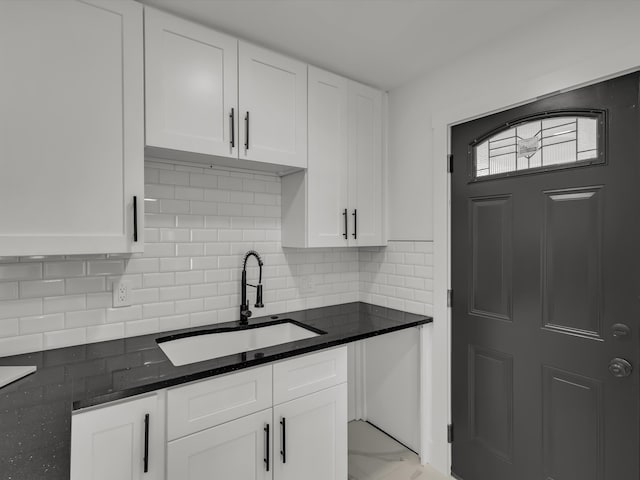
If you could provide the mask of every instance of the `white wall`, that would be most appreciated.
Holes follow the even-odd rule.
[[[389,152],[390,202],[390,237],[399,240],[430,238],[434,239],[434,312],[433,339],[423,328],[424,341],[433,346],[423,357],[423,369],[430,369],[431,383],[426,386],[430,403],[423,425],[429,426],[422,458],[446,473],[450,467],[450,454],[446,439],[446,425],[449,419],[449,365],[450,323],[446,300],[446,290],[449,284],[449,237],[448,204],[449,186],[444,162],[449,149],[449,125],[457,123],[549,94],[637,68],[640,64],[640,29],[636,26],[640,15],[640,2],[591,2],[583,1],[558,11],[557,15],[489,46],[485,46],[474,54],[456,60],[436,72],[390,92],[389,96],[390,126]],[[432,212],[432,216],[416,213],[416,209]]]

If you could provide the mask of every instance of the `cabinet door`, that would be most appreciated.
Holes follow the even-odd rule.
[[[247,43],[239,42],[239,79],[240,139],[240,158],[245,159],[293,167],[306,168],[307,164],[307,66],[303,63]]]
[[[71,480],[137,480],[164,480],[164,416],[161,411],[157,395],[142,398],[73,415],[72,420],[71,447]],[[148,435],[145,434],[145,424],[148,424]],[[145,449],[147,453],[147,461],[145,464]]]
[[[349,185],[350,211],[350,243],[356,246],[374,246],[383,244],[383,218],[382,147],[382,92],[354,82],[349,83]]]
[[[274,464],[275,470],[274,477],[280,480],[346,480],[347,473],[347,385],[344,383],[336,386],[274,407],[274,441],[275,447]]]
[[[150,146],[204,154],[224,156],[237,156],[236,140],[230,137],[233,130],[232,121],[237,120],[237,39],[145,6],[146,144]]]
[[[345,224],[345,212],[348,208],[347,190],[348,186],[347,104],[348,80],[344,78],[309,66],[308,93],[308,167],[307,171],[308,205],[308,247],[348,246],[347,231]]]
[[[142,208],[144,195],[143,176],[143,61],[142,6],[137,2],[98,0],[81,1],[67,0],[35,0],[26,2],[0,1],[0,63],[2,70],[0,77],[0,253],[7,256],[100,253],[118,253],[142,251]],[[134,238],[134,196],[137,200],[137,243]]]
[[[267,438],[271,436],[270,430],[272,419],[272,410],[268,409],[168,443],[167,480],[209,480],[213,479],[254,480],[270,480],[272,476],[272,451],[270,438],[267,447]]]

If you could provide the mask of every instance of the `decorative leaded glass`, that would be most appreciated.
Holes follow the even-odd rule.
[[[591,112],[584,114],[554,112],[553,114],[533,117],[514,124],[507,124],[496,133],[493,132],[472,146],[474,178],[492,176],[511,175],[535,169],[553,169],[588,163],[602,163],[604,159],[602,153],[604,112]]]

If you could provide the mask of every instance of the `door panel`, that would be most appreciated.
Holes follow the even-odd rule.
[[[348,103],[348,80],[344,78],[310,66],[308,73],[308,120],[309,124],[308,147],[307,193],[308,205],[308,247],[332,247],[349,245],[345,234],[345,225],[343,213],[348,207],[347,107]]]
[[[269,470],[267,470],[267,425],[271,425],[272,417],[272,409],[267,409],[170,442],[167,448],[167,480],[208,480],[212,479],[255,480],[269,480],[273,477],[271,464],[273,456],[269,445]]]
[[[350,245],[359,246],[375,246],[383,243],[382,238],[383,199],[382,194],[382,92],[355,82],[349,82],[349,203],[349,235]]]
[[[469,418],[471,437],[493,455],[502,458],[508,462],[512,461],[513,445],[513,359],[511,355],[486,349],[471,345],[469,351]]]
[[[472,259],[470,308],[472,313],[504,320],[511,320],[511,281],[512,257],[511,253],[512,225],[511,197],[494,197],[492,198],[472,199],[470,203],[470,227],[471,237],[470,242]],[[499,264],[501,268],[494,268]]]
[[[452,128],[452,148],[455,164],[452,179],[452,284],[454,292],[452,311],[452,413],[455,432],[452,450],[452,473],[464,480],[534,480],[635,479],[639,477],[639,379],[637,370],[619,378],[609,372],[609,362],[616,357],[626,360],[637,369],[639,359],[640,263],[636,245],[640,244],[638,171],[638,72],[601,83],[557,95]],[[585,138],[580,136],[580,120],[570,126],[532,127],[522,137],[507,131],[527,118],[555,117],[552,123],[567,118],[566,112],[585,112],[598,120],[596,149],[593,132],[587,142],[593,150],[593,161],[584,162]],[[484,146],[478,164],[479,178],[474,177],[474,146],[487,139],[487,131],[499,136]],[[552,163],[547,166],[534,155],[548,143],[555,145],[547,151]],[[536,170],[517,171],[504,160],[510,153],[518,165],[533,165]],[[630,335],[613,336],[613,326],[621,322],[630,328]],[[566,164],[558,155],[575,155],[576,162]],[[499,163],[490,165],[488,158],[505,154]]]
[[[543,272],[543,322],[545,327],[561,332],[577,333],[602,338],[601,298],[602,278],[601,264],[602,254],[602,206],[604,191],[600,186],[581,189],[570,189],[544,192],[545,197],[542,250]]]
[[[347,385],[343,383],[336,386],[275,406],[273,412],[275,428],[274,433],[274,477],[280,480],[343,480],[347,478]]]
[[[240,111],[239,128],[240,158],[257,161],[302,168],[307,168],[307,65],[292,59],[244,42],[239,42],[239,107]]]
[[[604,407],[602,395],[602,385],[599,381],[547,366],[543,366],[543,457],[545,477],[557,480],[570,479],[599,480],[603,478],[604,452],[603,447]]]
[[[77,413],[72,416],[71,430],[71,461],[70,480],[110,480],[114,479],[125,480],[157,480],[164,479],[164,411],[161,409],[157,394],[117,404]],[[147,459],[147,467],[145,472],[145,415],[149,429]]]
[[[146,145],[210,155],[237,156],[237,141],[231,142],[232,124],[232,108],[235,122],[238,118],[237,105],[237,39],[147,7],[145,13]]]
[[[143,164],[143,67],[142,6],[134,2],[86,1],[0,2],[0,45],[13,47],[0,49],[0,62],[3,72],[0,76],[0,155],[2,167],[0,178],[0,250],[3,256],[127,253],[143,251],[143,215],[141,206],[144,195]],[[133,205],[133,196],[138,198],[136,220]],[[134,224],[137,220],[138,239],[134,242]]]

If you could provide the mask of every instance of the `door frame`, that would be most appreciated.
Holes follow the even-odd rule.
[[[427,338],[427,329],[422,329],[422,344],[432,346],[422,352],[422,370],[432,372],[428,379],[423,376],[423,406],[425,413],[421,421],[421,437],[420,456],[423,463],[429,463],[438,470],[448,474],[451,470],[451,447],[447,440],[447,425],[451,423],[451,310],[447,305],[447,291],[451,286],[451,178],[447,170],[447,157],[451,152],[451,128],[456,125],[525,104],[535,100],[600,82],[612,78],[640,70],[640,64],[636,63],[637,52],[628,47],[622,52],[618,51],[615,59],[609,58],[610,62],[604,61],[600,55],[567,66],[562,70],[531,79],[530,83],[521,85],[519,89],[506,89],[495,98],[477,96],[477,101],[454,105],[433,112],[431,125],[432,131],[431,160],[434,164],[432,183],[434,260],[433,273],[433,316],[435,320]],[[431,369],[434,364],[445,368]]]

